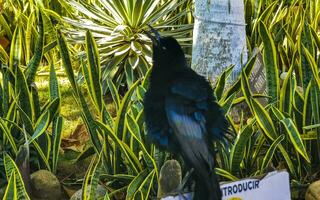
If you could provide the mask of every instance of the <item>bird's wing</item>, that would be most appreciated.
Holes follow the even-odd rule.
[[[173,95],[167,97],[165,101],[165,108],[168,121],[169,125],[173,129],[173,133],[180,147],[180,151],[190,164],[199,171],[206,172],[210,169],[213,169],[214,159],[213,161],[213,156],[208,149],[206,125],[206,120],[203,113],[201,111],[197,111],[193,105],[189,101],[178,96]]]
[[[224,118],[220,112],[215,113],[219,115],[218,118],[208,116],[208,114],[214,114],[215,110],[215,107],[212,108],[211,98],[208,92],[206,92],[211,90],[207,87],[199,87],[198,82],[188,85],[189,81],[180,81],[171,85],[171,92],[165,99],[165,109],[168,122],[173,131],[176,140],[179,147],[179,152],[190,167],[194,168],[196,176],[196,186],[195,199],[211,199],[216,200],[221,199],[221,194],[219,184],[216,176],[213,170],[215,166],[214,152],[211,143],[212,138],[211,135],[215,133],[211,127],[220,127],[216,125],[217,119]]]
[[[147,139],[151,142],[157,145],[159,148],[163,148],[169,151],[174,151],[174,149],[170,147],[174,147],[176,146],[171,144],[175,142],[170,138],[172,135],[172,130],[169,126],[166,115],[164,107],[164,102],[161,97],[158,96],[154,94],[150,90],[146,92],[144,99],[144,111],[145,115],[146,127],[148,135]]]
[[[220,107],[215,100],[210,84],[202,77],[192,72],[193,73],[188,73],[188,75],[179,79],[172,83],[170,89],[170,93],[178,97],[188,104],[188,109],[193,111],[194,117],[199,118],[203,117],[205,120],[205,125],[207,129],[208,135],[210,140],[218,139],[222,139],[227,131],[228,127],[228,123]]]

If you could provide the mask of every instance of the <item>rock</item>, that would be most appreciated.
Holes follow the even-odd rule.
[[[165,164],[161,167],[159,181],[158,197],[160,197],[160,198],[168,195],[176,190],[181,183],[182,176],[181,167],[178,161],[174,160],[169,160],[164,163]]]
[[[319,180],[310,184],[308,188],[305,196],[305,200],[320,200],[320,180]]]
[[[42,200],[61,200],[61,195],[62,193],[60,183],[56,176],[49,171],[45,170],[40,170],[31,174],[31,184],[33,199]]]
[[[106,195],[106,190],[103,186],[99,185],[98,186],[95,193],[95,199],[101,198],[104,197],[105,193]],[[72,200],[82,200],[82,189],[79,190],[73,194],[71,198],[69,199]],[[91,192],[90,191],[90,186],[91,188],[90,184],[87,189],[87,193]]]

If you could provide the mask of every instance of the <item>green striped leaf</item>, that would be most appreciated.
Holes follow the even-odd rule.
[[[139,173],[129,185],[127,191],[127,193],[126,200],[137,199],[148,199],[152,184],[150,184],[154,181],[155,171],[153,170],[149,171],[147,170],[143,170],[143,171]]]
[[[26,61],[28,64],[30,60],[31,50],[31,46],[33,41],[32,40],[32,36],[36,37],[37,35],[36,31],[34,29],[35,18],[36,12],[34,12],[29,15],[27,25],[25,31],[25,43],[26,47],[25,56]]]
[[[266,74],[268,91],[268,95],[272,97],[272,102],[276,102],[278,100],[279,88],[280,88],[279,83],[277,59],[277,54],[274,42],[270,33],[267,28],[265,24],[261,20],[259,28],[259,33],[264,44],[263,59],[265,66],[266,70]]]
[[[54,119],[53,123],[53,127],[52,136],[53,140],[52,157],[52,169],[53,173],[56,173],[58,161],[59,153],[60,144],[61,144],[62,129],[64,121],[62,117],[58,116],[58,117]]]
[[[224,71],[217,81],[215,90],[214,91],[216,97],[218,101],[221,99],[225,86],[226,82],[227,71]]]
[[[245,98],[245,100],[250,109],[251,112],[253,112],[251,102],[250,104],[250,99],[252,96],[252,94],[250,90],[249,83],[248,79],[245,73],[244,72],[243,70],[241,73],[241,79],[240,77],[241,82],[241,86],[242,92]]]
[[[72,87],[76,95],[78,92],[77,86],[75,80],[73,71],[71,59],[67,44],[65,39],[59,30],[57,35],[58,39],[58,43],[60,55],[61,56],[64,68]]]
[[[130,147],[135,154],[138,155],[139,155],[140,148],[139,145],[135,139],[135,138],[139,138],[140,142],[141,140],[140,129],[138,125],[135,121],[130,114],[126,114],[126,118],[125,122],[128,129],[131,134],[130,141]]]
[[[32,83],[29,87],[31,94],[30,93],[32,106],[33,110],[33,114],[35,120],[36,119],[40,116],[41,112],[41,108],[39,96],[38,89],[36,85],[36,84]]]
[[[102,113],[102,119],[104,123],[106,123],[112,130],[114,127],[114,120],[110,113],[108,111],[104,105]]]
[[[101,165],[101,155],[100,155],[96,162],[94,166],[95,167],[91,169],[91,178],[90,182],[91,184],[89,196],[88,200],[94,199],[96,198],[96,194],[97,188],[99,184],[99,180],[102,168]]]
[[[7,185],[3,198],[3,200],[16,200],[18,199],[17,195],[17,191],[16,178],[15,172],[12,172],[8,181]]]
[[[313,40],[316,44],[317,48],[320,49],[320,41],[319,37],[314,28],[310,25],[309,26],[309,27]]]
[[[295,125],[292,120],[293,119],[288,118],[284,118],[286,119],[281,120],[282,123],[286,129],[290,139],[297,152],[303,156],[306,161],[310,163],[310,159],[307,153],[304,145],[301,138],[300,134],[297,129]]]
[[[54,64],[52,63],[50,64],[50,68],[49,85],[49,90],[50,100],[52,101],[56,98],[60,98],[60,94],[58,81],[54,67]]]
[[[50,114],[49,111],[47,111],[43,113],[39,118],[35,126],[35,130],[33,134],[29,140],[28,143],[30,144],[41,135],[44,133],[49,125],[50,118]]]
[[[306,58],[309,64],[309,66],[311,69],[313,76],[313,78],[317,81],[315,82],[319,85],[317,86],[320,87],[320,79],[319,75],[318,66],[317,66],[315,58],[312,55],[307,48],[303,48]],[[313,79],[312,78],[311,76],[309,80]],[[307,84],[309,83],[308,81]]]
[[[139,57],[137,56],[132,56],[134,57],[129,57],[129,61],[124,64],[125,71],[127,84],[128,84],[128,87],[132,87],[131,86],[134,82],[135,77],[134,75],[134,71],[133,71],[136,66],[139,62]],[[131,61],[132,61],[132,65],[131,62]],[[133,61],[131,60],[133,60],[135,61]]]
[[[3,47],[0,45],[0,61],[3,63],[8,63],[9,61],[9,56]]]
[[[241,77],[226,91],[224,96],[226,97],[224,98],[227,98],[232,95],[238,92],[241,88]],[[244,67],[243,66],[243,70],[248,78],[249,74],[250,75],[253,68],[256,60],[256,56],[255,55],[251,57],[250,57],[248,61]]]
[[[108,193],[108,191],[105,195],[103,200],[110,200],[110,198]]]
[[[89,82],[87,84],[90,89],[90,95],[98,111],[102,111],[102,102],[103,102],[101,85],[100,82],[101,78],[101,74],[100,59],[97,47],[97,45],[90,31],[86,31],[86,46],[87,60],[88,64],[82,66],[87,67],[88,65],[87,73],[88,71],[88,79],[85,79]]]
[[[21,175],[17,166],[14,161],[9,155],[5,153],[4,156],[4,165],[7,178],[9,181],[13,175],[13,180],[11,180],[11,184],[13,185],[8,185],[8,187],[13,187],[8,189],[5,191],[14,191],[13,194],[14,199],[21,200],[30,200],[30,199],[26,191],[24,183]],[[9,200],[9,198],[6,199]]]
[[[6,32],[6,36],[7,35],[9,40],[12,40],[13,34],[12,34],[10,26],[7,22],[5,18],[1,12],[0,17],[0,23],[2,27],[2,29]]]
[[[222,109],[223,110],[225,114],[229,113],[229,112],[232,107],[235,100],[236,95],[235,93],[233,94],[227,98],[224,102],[219,102],[219,105],[221,105]]]
[[[258,123],[260,127],[268,138],[272,140],[276,140],[274,139],[277,138],[277,135],[275,127],[271,118],[267,111],[262,106],[257,100],[253,99],[251,99],[252,108],[254,113],[255,118]]]
[[[7,67],[7,69],[2,71],[3,81],[3,91],[2,95],[3,101],[3,113],[8,113],[9,109],[9,103],[12,97],[11,96],[10,86],[9,83],[10,71]]]
[[[301,125],[305,126],[312,125],[312,109],[311,94],[311,90],[312,82],[310,82],[306,89],[305,93],[303,109],[303,124]]]
[[[41,159],[41,160],[44,164],[47,170],[51,171],[51,168],[49,162],[49,157],[46,155],[45,154],[40,146],[35,139],[34,141],[33,139],[32,144],[35,148],[37,152],[37,153]]]
[[[117,117],[115,123],[115,132],[119,138],[124,139],[125,133],[124,129],[125,125],[125,115],[128,108],[131,102],[131,97],[137,86],[139,85],[140,81],[136,81],[131,87],[125,95],[122,100],[119,108],[117,113]]]
[[[238,134],[234,144],[231,149],[229,160],[230,166],[230,172],[232,173],[236,173],[240,171],[240,164],[244,158],[245,157],[245,153],[246,145],[253,133],[253,131],[252,124],[250,124],[246,126],[242,132]]]
[[[15,30],[13,36],[11,43],[10,52],[9,65],[9,69],[12,69],[10,70],[15,71],[18,66],[20,65],[22,54],[22,42],[21,29],[19,25],[17,25]]]
[[[38,34],[38,39],[37,37],[35,48],[33,57],[32,57],[27,66],[27,81],[28,85],[29,85],[34,82],[36,73],[41,61],[43,55],[44,41],[44,31],[45,33],[43,22],[43,14],[41,10],[39,12],[38,18],[39,16],[38,25],[39,29]]]
[[[140,130],[138,125],[136,121],[133,119],[131,115],[127,114],[126,113],[126,118],[127,126],[131,134],[132,134],[140,140],[141,140]]]
[[[293,97],[295,89],[295,86],[293,82],[292,77],[293,66],[291,66],[290,70],[289,70],[285,79],[282,86],[280,93],[280,104],[279,102],[280,111],[290,114],[291,114],[292,108]]]
[[[318,84],[317,86],[315,79],[312,79],[311,82],[310,95],[311,104],[313,119],[313,123],[320,123],[320,89]],[[320,135],[319,136],[320,138]]]
[[[141,169],[142,171],[142,167],[139,161],[139,160],[125,143],[122,142],[117,136],[109,127],[104,124],[103,124],[98,121],[97,120],[97,124],[104,132],[104,134],[109,136],[115,144],[116,146],[116,150],[118,150],[123,153],[124,157],[127,161],[128,162],[128,166],[130,166],[131,170],[132,170],[136,173],[138,173]],[[120,164],[121,154],[119,153],[120,154],[115,153],[115,155],[113,159],[114,163],[113,165],[115,173],[117,171]]]
[[[7,126],[7,124],[2,120],[4,119],[0,118],[0,129],[4,135],[3,138],[4,136],[4,141],[7,140],[8,140],[11,147],[11,148],[16,155],[18,150],[16,144],[14,140],[14,138],[11,133],[11,132]]]
[[[16,69],[15,74],[16,72],[15,79],[15,88],[16,96],[18,96],[18,101],[19,105],[21,108],[30,119],[31,123],[33,121],[33,117],[32,110],[30,93],[26,80],[26,79],[20,68],[21,67],[16,67]]]
[[[84,179],[82,187],[82,199],[85,200],[91,200],[96,199],[96,190],[98,186],[99,179],[101,172],[101,156],[99,153],[99,155],[94,157],[91,161],[85,176]],[[90,181],[90,185],[89,187],[89,183]]]
[[[107,79],[108,88],[109,88],[111,95],[113,99],[113,103],[114,102],[117,109],[118,110],[120,106],[120,98],[116,87],[112,81],[113,80]]]
[[[216,167],[215,169],[215,173],[220,176],[226,178],[228,180],[233,181],[237,181],[240,179],[236,177],[229,172],[223,169],[219,168]]]
[[[93,117],[85,100],[84,96],[83,96],[81,91],[78,92],[80,93],[79,97],[82,109],[82,115],[81,115],[85,123],[90,136],[91,140],[92,141],[96,151],[98,153],[101,151],[102,147],[101,140],[100,142],[98,128],[96,124],[96,122]]]
[[[302,21],[301,21],[299,26],[303,26],[301,34],[299,34],[298,43],[299,44],[298,48],[300,55],[300,65],[299,69],[302,77],[302,80],[303,88],[306,89],[309,83],[312,78],[312,63],[310,63],[310,59],[309,59],[307,54],[309,53],[313,57],[315,56],[314,49],[313,47],[311,34],[306,21],[305,17],[303,17]]]
[[[281,144],[282,143],[278,144],[278,147],[282,155],[285,160],[290,172],[291,173],[293,178],[297,179],[298,178],[297,173],[296,169],[297,170],[296,166],[293,165],[292,160],[288,153]]]
[[[130,115],[127,115],[126,118],[126,124],[128,128],[130,133],[131,133],[132,139],[131,143],[133,143],[133,141],[137,141],[140,147],[139,148],[143,153],[143,157],[146,163],[146,166],[151,169],[155,169],[156,174],[158,173],[157,170],[157,166],[154,159],[153,158],[149,153],[146,148],[146,147],[141,138],[141,136],[138,124],[136,122]]]
[[[270,147],[269,147],[267,152],[263,158],[263,160],[260,170],[261,168],[261,172],[263,172],[264,171],[267,166],[268,168],[269,163],[271,162],[276,149],[280,143],[284,140],[285,136],[284,135],[280,135],[277,139],[274,140]]]
[[[47,110],[49,112],[50,116],[50,120],[51,122],[54,117],[55,117],[59,110],[60,100],[59,98],[55,98],[46,105],[45,110]]]
[[[303,127],[303,129],[308,130],[315,129],[316,128],[320,128],[320,124],[314,124],[312,125],[311,125]]]

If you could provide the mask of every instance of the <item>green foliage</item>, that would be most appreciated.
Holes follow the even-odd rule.
[[[32,81],[32,79],[38,68],[43,54],[48,52],[50,49],[54,48],[55,39],[54,23],[60,20],[59,16],[52,10],[46,9],[49,8],[58,6],[58,2],[44,0],[40,1],[18,0],[8,0],[1,4],[3,11],[0,15],[0,24],[1,28],[0,39],[7,41],[9,44],[13,42],[13,38],[19,34],[19,40],[14,40],[20,44],[14,46],[18,47],[20,45],[24,48],[18,48],[21,53],[15,56],[24,55],[18,59],[22,65],[31,69],[25,74],[28,74],[28,82]],[[9,46],[4,45],[1,53],[9,52]],[[42,7],[41,11],[37,8]],[[15,30],[17,30],[17,34],[15,34]],[[46,54],[46,59],[49,59]],[[13,65],[12,60],[10,65]],[[15,51],[12,48],[11,51]],[[54,54],[56,53],[52,52],[50,53]],[[38,24],[39,30],[37,27]]]
[[[319,49],[319,36],[314,30],[318,28],[319,2],[309,1],[293,1],[289,4],[282,1],[269,1],[262,3],[263,1],[245,0],[248,43],[250,52],[256,45],[260,48],[267,77],[266,81],[268,97],[258,96],[252,92],[248,79],[251,75],[251,59],[245,66],[239,80],[221,95],[220,88],[224,87],[220,85],[216,89],[220,104],[224,105],[229,97],[237,96],[232,102],[232,108],[242,103],[242,108],[248,108],[246,112],[240,115],[240,123],[236,123],[233,115],[227,114],[235,134],[231,140],[235,142],[228,146],[222,144],[218,145],[220,162],[219,174],[229,180],[261,174],[272,168],[287,168],[290,173],[293,183],[305,184],[313,181],[320,163],[319,155],[320,149],[318,133],[319,129],[319,91],[319,74],[318,69],[319,57],[316,53]],[[267,97],[267,105],[258,99]]]
[[[15,163],[15,162],[8,154],[4,154],[4,160],[5,168],[7,176],[8,183],[3,199],[6,200],[11,200],[9,199],[16,200],[28,200],[30,199],[25,189],[24,183],[18,167]]]
[[[82,118],[90,135],[96,154],[100,155],[103,164],[101,169],[103,174],[114,177],[112,183],[114,192],[109,194],[112,196],[124,189],[126,189],[129,196],[146,199],[150,195],[156,195],[150,191],[154,189],[153,184],[157,182],[158,172],[158,163],[163,161],[156,158],[154,154],[154,147],[147,144],[145,140],[145,134],[143,126],[143,114],[142,99],[145,90],[139,81],[134,82],[120,101],[120,94],[116,89],[111,89],[112,95],[116,100],[117,108],[115,118],[112,118],[106,107],[106,104],[101,93],[102,79],[99,75],[100,65],[99,54],[95,49],[95,42],[90,32],[86,33],[86,51],[88,55],[87,63],[82,63],[82,71],[84,75],[85,85],[92,102],[87,102],[83,97],[83,92],[74,80],[74,75],[71,69],[70,53],[61,56],[65,59],[64,67],[68,75],[69,81],[75,83],[74,88],[74,95],[76,102],[82,107]],[[93,183],[94,179],[90,181],[88,177],[95,173],[95,169],[100,162],[95,162],[88,170],[86,179],[83,187],[87,186],[89,182]],[[68,52],[68,46],[64,39],[64,36],[58,33],[60,38],[59,47],[62,52]],[[95,106],[94,114],[87,108],[90,103]],[[130,178],[124,183],[122,180],[122,174],[127,174]],[[115,88],[114,84],[110,81],[109,83],[110,87]],[[84,197],[89,194],[83,194]],[[98,175],[95,179],[99,179]]]
[[[66,2],[76,10],[78,14],[64,19],[66,23],[65,31],[69,37],[68,38],[75,43],[84,43],[84,39],[86,35],[86,31],[90,30],[96,41],[96,51],[100,52],[102,72],[100,75],[103,81],[103,89],[104,94],[108,88],[106,84],[108,79],[112,80],[118,89],[125,84],[129,87],[137,80],[145,75],[152,62],[151,55],[151,42],[144,32],[148,24],[153,26],[157,29],[161,29],[163,35],[170,35],[175,37],[184,45],[190,46],[190,37],[192,26],[191,20],[186,19],[190,13],[190,1],[186,0],[179,1],[177,0],[170,1],[148,0],[139,1],[135,0],[121,0],[117,1],[105,0],[92,1],[90,2],[82,0],[81,1],[67,0]],[[91,55],[86,52],[87,56]]]
[[[38,167],[50,170],[56,170],[57,160],[61,137],[61,126],[62,120],[59,114],[60,107],[59,88],[55,72],[50,73],[50,99],[43,105],[40,104],[36,83],[33,82],[38,68],[43,60],[43,51],[44,47],[43,36],[45,29],[43,22],[43,12],[41,7],[36,11],[41,13],[37,21],[39,28],[39,35],[33,57],[27,63],[27,68],[24,67],[22,61],[26,61],[26,55],[24,49],[24,44],[28,42],[23,36],[22,31],[25,27],[21,24],[17,24],[15,28],[10,47],[10,53],[0,64],[0,71],[1,75],[0,84],[0,94],[1,98],[0,105],[1,110],[0,117],[0,139],[1,153],[4,157],[4,165],[6,169],[6,178],[1,176],[1,180],[8,180],[8,187],[6,193],[8,199],[29,199],[24,188],[24,184],[30,189],[30,186],[27,178],[30,174],[29,167],[31,165],[33,169]],[[49,127],[54,120],[54,128],[51,135],[49,133]],[[9,161],[15,158],[16,166]],[[23,173],[22,177],[19,173]],[[24,19],[21,16],[20,20]]]
[[[312,157],[314,151],[319,151],[319,149],[312,149],[312,143],[317,144],[317,138],[304,140],[304,138],[308,133],[304,134],[298,131],[303,129],[303,125],[299,127],[295,122],[295,117],[294,112],[288,113],[280,110],[278,104],[271,103],[264,106],[255,98],[247,84],[247,76],[244,69],[240,78],[243,97],[239,95],[241,91],[240,89],[236,92],[239,97],[233,100],[233,106],[237,105],[241,98],[244,98],[247,105],[252,113],[248,116],[250,120],[244,121],[242,117],[239,121],[243,122],[239,124],[235,123],[229,113],[228,116],[235,133],[234,143],[229,145],[219,144],[220,165],[221,164],[220,168],[226,171],[218,171],[219,174],[230,180],[234,180],[234,176],[240,178],[257,175],[264,173],[267,167],[280,167],[285,163],[295,181],[311,180],[316,171],[311,170],[313,165],[319,165],[316,157]],[[278,95],[282,96],[285,91],[281,88]],[[319,110],[315,110],[310,117],[312,118]],[[319,88],[313,88],[318,90],[314,92],[319,92]],[[317,98],[316,104],[320,103]],[[223,95],[221,99],[226,99]],[[286,99],[282,98],[283,102]],[[223,104],[224,102],[219,101]]]
[[[0,145],[3,156],[0,160],[0,167],[5,166],[0,178],[8,182],[4,199],[29,199],[27,192],[28,184],[23,176],[27,169],[21,169],[21,162],[28,162],[29,154],[32,168],[45,168],[56,173],[64,119],[60,116],[61,96],[55,66],[61,63],[70,82],[75,102],[81,109],[81,116],[90,136],[92,146],[78,159],[95,154],[83,180],[83,199],[93,199],[97,186],[101,181],[107,185],[108,191],[103,199],[110,199],[119,194],[126,194],[126,199],[150,199],[155,197],[159,170],[168,155],[147,142],[144,121],[142,100],[148,85],[148,77],[150,73],[151,54],[150,41],[143,31],[148,23],[160,30],[163,35],[171,35],[177,38],[183,46],[190,45],[190,31],[192,27],[192,18],[190,17],[191,1],[186,0],[180,1],[138,1],[82,0],[22,1],[10,0],[5,3],[5,11],[0,16],[0,38],[10,40],[10,47],[0,46]],[[229,141],[216,144],[218,165],[216,171],[224,180],[236,180],[250,176],[260,175],[272,169],[287,169],[292,179],[292,185],[309,183],[316,177],[320,164],[320,93],[319,60],[320,40],[318,32],[318,24],[320,13],[319,1],[306,0],[280,1],[267,1],[245,0],[248,45],[250,54],[255,47],[259,48],[266,73],[267,95],[254,93],[249,83],[250,77],[255,64],[256,57],[250,58],[238,79],[229,87],[225,87],[233,66],[225,70],[218,79],[214,92],[228,119],[233,134],[229,135]],[[35,79],[41,68],[49,69],[49,94],[48,101],[42,105],[39,100]],[[104,95],[107,89],[112,97],[116,112],[110,114]],[[55,30],[55,20],[61,22],[62,32]],[[83,82],[78,81],[79,75],[74,73],[74,69],[79,69]],[[238,109],[239,119],[234,116],[234,109]],[[125,92],[121,91],[122,85],[127,85]],[[85,98],[83,94],[88,94],[89,99]],[[26,151],[27,157],[22,156]],[[86,190],[90,183],[90,190]]]

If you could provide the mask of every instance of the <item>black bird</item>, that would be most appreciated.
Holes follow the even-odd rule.
[[[215,162],[214,156],[213,141],[223,138],[228,126],[228,123],[220,107],[216,102],[211,86],[207,80],[189,68],[182,49],[177,40],[172,37],[163,37],[150,26],[152,34],[147,32],[153,43],[153,68],[150,77],[150,83],[144,99],[145,117],[148,136],[158,147],[163,148],[173,153],[182,156],[187,166],[194,169],[195,190],[194,195],[194,200],[216,200],[221,199],[221,193],[218,180],[214,172]]]

